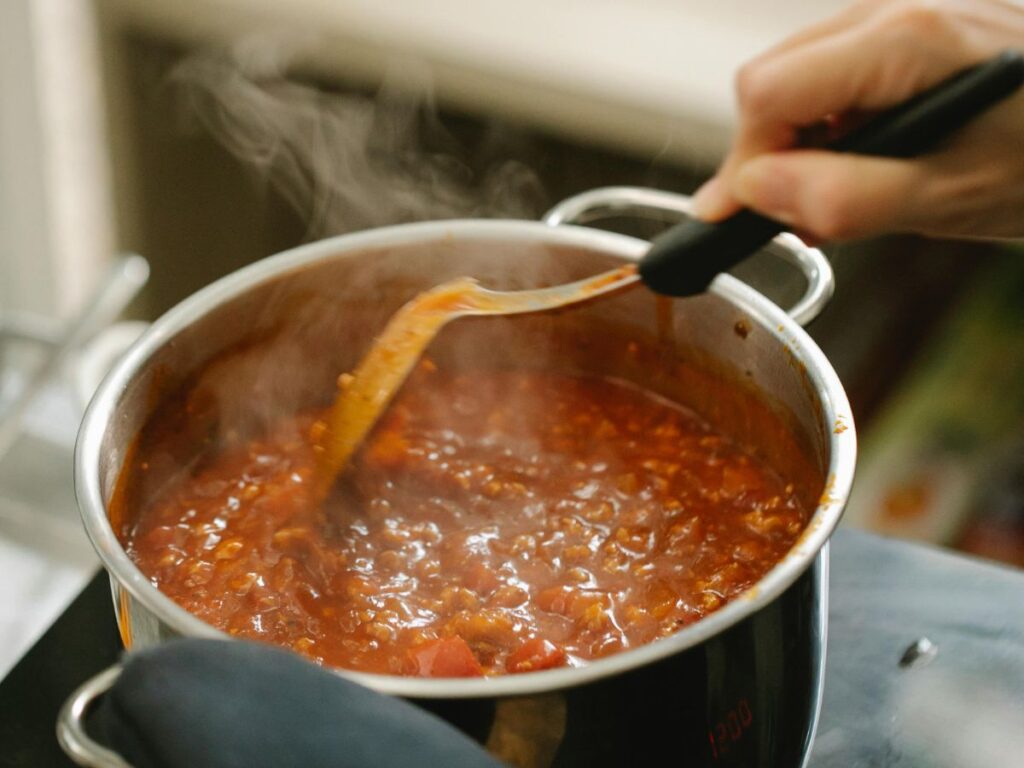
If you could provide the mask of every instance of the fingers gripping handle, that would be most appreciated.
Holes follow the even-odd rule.
[[[1024,57],[1016,51],[1006,51],[993,58],[957,74],[896,107],[882,113],[861,127],[826,146],[831,151],[901,158],[922,154],[980,114],[1018,90],[1024,80]],[[651,249],[640,262],[639,272],[646,285],[658,293],[676,296],[684,296],[702,292],[717,274],[732,267],[769,242],[786,228],[781,223],[745,209],[722,221],[713,223],[690,219],[668,230],[653,241]]]

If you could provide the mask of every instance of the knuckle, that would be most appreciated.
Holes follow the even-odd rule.
[[[1004,171],[994,166],[982,167],[967,172],[937,177],[933,175],[925,177],[918,185],[918,203],[906,213],[913,227],[922,231],[930,230],[937,234],[955,234],[959,233],[988,234],[985,219],[1006,196],[1007,184]]]
[[[856,235],[858,222],[855,202],[851,197],[851,185],[844,173],[834,172],[819,179],[815,185],[813,197],[806,212],[807,218],[806,227],[816,235],[825,239],[845,239]]]
[[[917,40],[928,40],[943,39],[949,35],[953,27],[952,16],[945,3],[937,0],[915,0],[898,6],[890,13],[888,21],[899,37]]]
[[[769,86],[765,77],[765,68],[762,62],[755,59],[743,65],[736,74],[735,86],[739,105],[745,111],[759,111],[768,99]]]
[[[807,228],[816,236],[826,241],[853,239],[858,233],[858,228],[849,213],[838,207],[832,206],[824,208],[815,215],[814,220]]]

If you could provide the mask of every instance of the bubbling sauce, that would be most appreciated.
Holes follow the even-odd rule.
[[[119,534],[129,555],[158,588],[196,616],[230,634],[289,647],[320,663],[369,672],[431,676],[496,675],[580,664],[663,638],[710,613],[757,582],[789,550],[809,520],[794,488],[757,458],[677,404],[618,380],[535,371],[442,371],[426,360],[418,368],[323,502],[316,484],[317,446],[327,430],[324,411],[288,418],[258,440],[229,440],[192,472],[174,477],[127,512]],[[149,472],[146,454],[139,454],[124,472]]]

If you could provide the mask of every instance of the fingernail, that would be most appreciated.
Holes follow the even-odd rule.
[[[790,224],[795,222],[797,211],[797,186],[782,164],[769,157],[761,157],[749,161],[738,169],[733,186],[733,192],[743,204],[783,223]]]
[[[714,176],[700,187],[694,194],[691,202],[694,215],[702,219],[715,219],[721,215],[726,203],[723,184],[720,176]]]

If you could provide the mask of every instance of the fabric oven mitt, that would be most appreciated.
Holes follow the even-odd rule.
[[[386,696],[335,675],[286,651],[256,643],[209,640],[174,640],[162,646],[127,655],[121,675],[88,717],[87,729],[91,737],[119,754],[135,768],[230,768],[279,768],[290,766],[342,768],[436,766],[451,768],[498,768],[503,765],[471,739],[442,720],[401,699]]]

